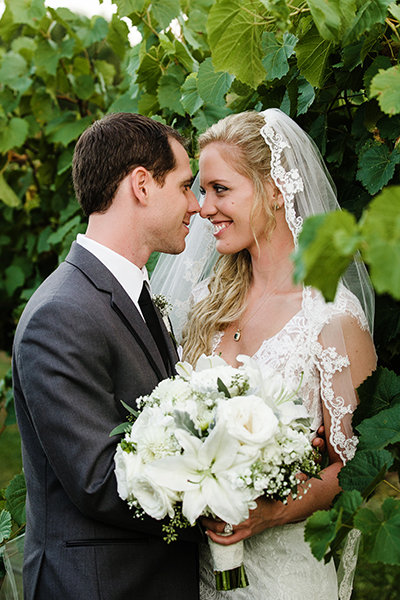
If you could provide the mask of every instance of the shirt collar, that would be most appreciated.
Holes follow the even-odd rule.
[[[147,270],[145,266],[141,269],[136,265],[121,255],[100,243],[89,238],[83,234],[78,234],[76,241],[100,260],[104,265],[114,276],[118,281],[138,308],[138,301],[143,285],[144,280],[149,284],[149,279]]]

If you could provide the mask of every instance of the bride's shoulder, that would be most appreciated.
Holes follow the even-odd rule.
[[[314,319],[320,321],[322,325],[330,322],[335,319],[346,320],[350,319],[355,320],[360,328],[364,330],[368,329],[368,322],[359,299],[340,281],[335,298],[333,302],[326,302],[320,292],[314,290],[311,298],[310,307]]]

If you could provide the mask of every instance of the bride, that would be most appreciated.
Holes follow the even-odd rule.
[[[372,340],[373,297],[365,267],[360,261],[352,263],[339,285],[334,303],[327,303],[317,290],[294,283],[291,255],[296,248],[304,217],[338,209],[333,183],[313,142],[297,124],[278,109],[269,109],[261,113],[247,112],[229,116],[215,124],[200,136],[200,188],[202,199],[201,217],[212,224],[199,223],[191,234],[187,250],[180,257],[162,262],[151,283],[156,292],[173,264],[174,278],[168,277],[171,288],[160,286],[180,312],[178,324],[187,308],[188,289],[207,272],[216,259],[209,242],[213,237],[219,258],[210,276],[193,288],[191,307],[184,333],[184,358],[194,364],[201,354],[216,353],[235,367],[240,353],[252,356],[263,365],[281,372],[287,387],[297,390],[310,415],[314,432],[324,424],[329,463],[322,471],[320,480],[312,479],[306,495],[287,504],[258,498],[257,507],[243,523],[234,524],[231,536],[223,536],[226,523],[217,520],[203,519],[209,538],[225,546],[245,539],[245,566],[249,581],[249,587],[228,592],[216,592],[211,561],[207,546],[201,551],[201,599],[268,600],[300,600],[350,598],[352,574],[349,566],[355,550],[351,542],[344,554],[344,577],[339,587],[333,562],[326,565],[313,557],[304,537],[305,519],[316,510],[327,509],[340,489],[337,476],[344,463],[354,455],[357,441],[351,430],[351,415],[357,403],[356,389],[375,367],[376,357]]]

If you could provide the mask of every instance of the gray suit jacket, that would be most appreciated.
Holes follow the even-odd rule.
[[[25,598],[31,600],[125,600],[189,600],[198,598],[197,531],[192,529],[185,532],[185,539],[168,545],[162,540],[161,523],[151,519],[137,520],[117,494],[113,457],[118,439],[109,437],[109,432],[127,417],[120,400],[134,407],[136,397],[149,393],[161,379],[171,375],[177,358],[175,349],[163,325],[172,367],[167,372],[155,342],[130,298],[106,267],[86,249],[74,243],[66,259],[32,296],[18,324],[14,343],[13,362],[14,390],[17,415],[23,443],[23,459],[28,492],[24,578]]]

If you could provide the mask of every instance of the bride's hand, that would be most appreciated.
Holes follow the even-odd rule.
[[[283,515],[285,510],[285,506],[282,502],[266,500],[263,497],[256,500],[257,508],[250,511],[249,518],[237,525],[233,525],[233,532],[230,536],[222,535],[226,524],[224,521],[203,517],[201,520],[203,526],[206,530],[206,533],[213,541],[222,545],[230,545],[259,533],[270,527],[283,523]]]

